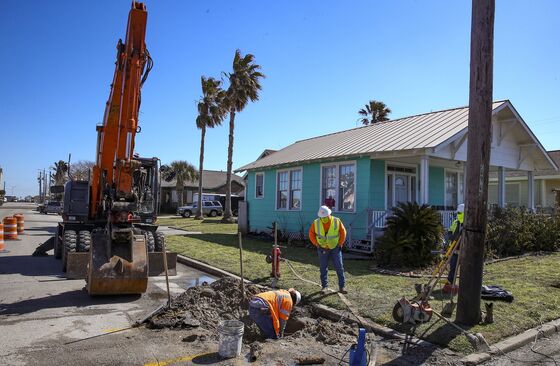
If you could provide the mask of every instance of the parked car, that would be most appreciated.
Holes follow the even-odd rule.
[[[44,214],[52,213],[61,214],[62,210],[62,202],[58,201],[47,201],[44,206],[41,207],[41,212]]]
[[[223,208],[220,202],[216,201],[202,201],[202,214],[212,217],[221,216],[223,213]],[[186,218],[196,214],[197,208],[197,202],[192,203],[194,204],[180,207],[177,210],[177,214]]]

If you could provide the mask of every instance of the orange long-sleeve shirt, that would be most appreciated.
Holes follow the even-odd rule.
[[[338,244],[341,248],[346,238],[346,230],[341,220],[340,222],[339,233],[339,240]],[[309,233],[308,233],[310,241],[316,246],[318,246],[318,243],[316,238],[315,225],[312,223],[309,229]],[[321,222],[326,233],[328,231],[330,227],[330,220],[326,223]]]

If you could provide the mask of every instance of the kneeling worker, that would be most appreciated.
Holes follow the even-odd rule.
[[[300,292],[292,288],[288,290],[279,290],[264,292],[256,295],[249,301],[249,315],[254,322],[258,325],[265,335],[267,339],[275,339],[283,337],[285,327],[293,308],[301,301],[301,296]]]

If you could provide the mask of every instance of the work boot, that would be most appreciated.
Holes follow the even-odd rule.
[[[339,289],[339,293],[346,294],[348,293],[345,288],[346,287],[342,287],[340,288]]]

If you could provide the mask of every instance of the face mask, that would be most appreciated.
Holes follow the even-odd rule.
[[[330,222],[329,221],[329,217],[323,217],[325,218],[321,218],[321,222],[326,223]]]

